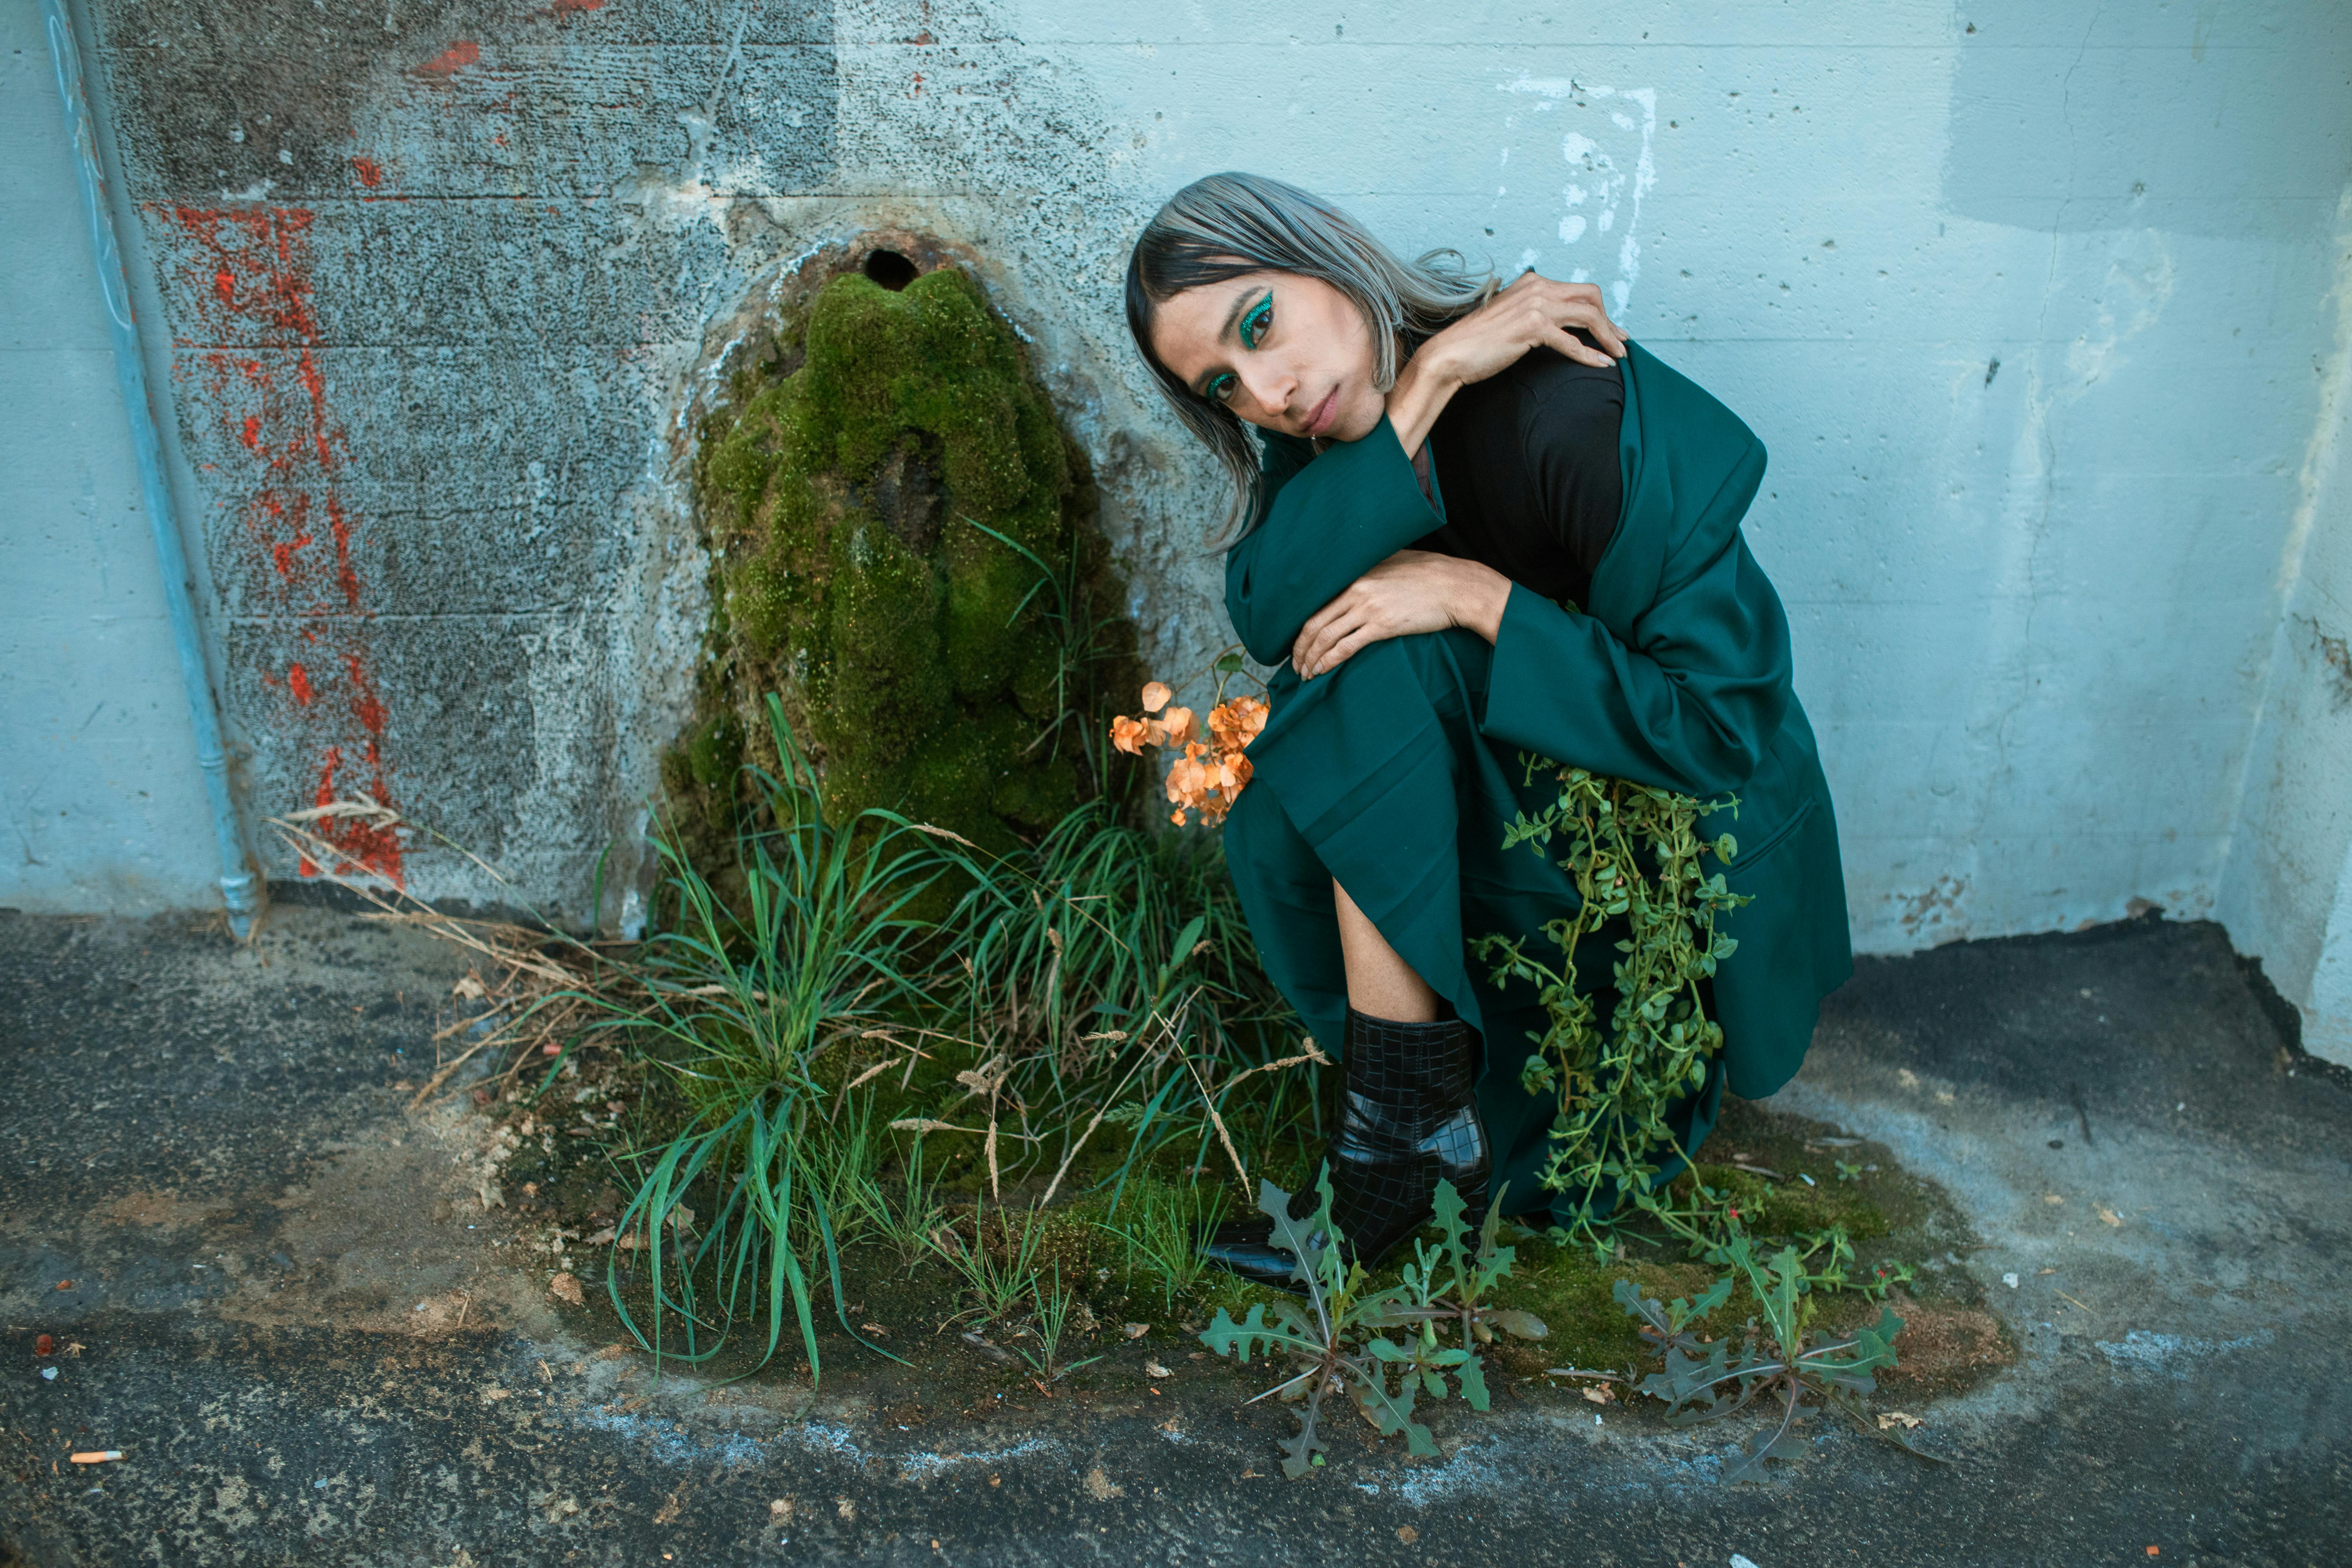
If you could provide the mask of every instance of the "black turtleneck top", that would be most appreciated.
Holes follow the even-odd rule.
[[[1414,548],[1479,561],[1549,600],[1587,604],[1593,573],[1614,535],[1623,496],[1618,434],[1624,395],[1617,369],[1587,367],[1547,348],[1536,348],[1501,374],[1458,389],[1434,423],[1429,438],[1442,527],[1414,542]]]

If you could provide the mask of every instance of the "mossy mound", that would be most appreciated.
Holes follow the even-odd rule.
[[[825,780],[828,807],[844,820],[869,805],[898,809],[1001,854],[1042,833],[1077,804],[1120,785],[1095,733],[1112,685],[1140,681],[1121,583],[1095,520],[1097,498],[1082,452],[1060,427],[1017,337],[965,270],[945,265],[894,290],[846,271],[783,308],[759,363],[736,375],[729,405],[704,424],[695,500],[721,561],[718,618],[697,721],[666,761],[665,781],[701,852],[720,850],[746,802],[741,764],[774,761],[762,710],[774,691]]]

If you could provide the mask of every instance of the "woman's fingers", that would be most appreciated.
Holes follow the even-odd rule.
[[[1458,616],[1461,563],[1440,553],[1402,550],[1373,567],[1310,618],[1293,643],[1292,663],[1301,679],[1310,679],[1332,668],[1372,641],[1471,624]]]
[[[1612,369],[1617,362],[1608,353],[1589,346],[1564,325],[1551,328],[1548,341],[1556,351],[1573,361],[1595,368]]]
[[[1369,628],[1363,628],[1343,638],[1327,654],[1316,673],[1319,675],[1336,668],[1343,663],[1362,647],[1381,638]]]
[[[1302,679],[1311,679],[1337,667],[1344,658],[1366,644],[1401,635],[1409,628],[1374,602],[1367,601],[1358,605],[1353,613],[1335,619],[1324,627],[1299,670]]]
[[[1551,324],[1580,327],[1590,332],[1611,357],[1622,357],[1627,349],[1624,334],[1607,316],[1603,296],[1597,286],[1588,283],[1563,283],[1527,272],[1506,291],[1540,310]],[[1582,363],[1596,363],[1583,355],[1578,356]]]
[[[1361,605],[1356,601],[1356,590],[1352,588],[1321,612],[1304,627],[1294,647],[1293,663],[1302,679],[1310,679],[1320,669],[1331,647],[1364,624]]]
[[[1623,332],[1608,316],[1603,300],[1598,289],[1590,285],[1571,286],[1584,291],[1570,302],[1575,313],[1570,317],[1573,324],[1583,327],[1612,357],[1622,357],[1627,351],[1627,341]]]

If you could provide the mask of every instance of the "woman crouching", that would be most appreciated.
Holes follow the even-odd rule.
[[[1406,264],[1338,209],[1277,180],[1225,173],[1186,186],[1148,225],[1129,260],[1125,305],[1135,341],[1181,420],[1217,455],[1234,481],[1225,605],[1244,646],[1275,672],[1267,725],[1249,748],[1255,775],[1226,820],[1226,853],[1266,973],[1345,1070],[1345,1098],[1328,1152],[1335,1227],[1368,1266],[1429,1221],[1436,1182],[1448,1178],[1477,1212],[1496,1185],[1512,1213],[1559,1220],[1538,1180],[1559,1101],[1522,1088],[1520,1040],[1542,1038],[1547,1017],[1532,985],[1503,989],[1470,963],[1465,942],[1491,932],[1527,937],[1579,906],[1573,884],[1549,856],[1501,848],[1511,822],[1545,805],[1524,753],[1711,802],[1736,797],[1740,850],[1727,880],[1750,900],[1717,922],[1738,944],[1699,995],[1725,1046],[1668,1117],[1674,1149],[1654,1181],[1672,1179],[1715,1125],[1723,1095],[1768,1096],[1801,1066],[1822,998],[1852,971],[1833,812],[1810,725],[1793,693],[1788,620],[1738,530],[1765,468],[1762,444],[1729,409],[1617,331],[1594,288],[1524,276],[1499,291],[1444,251]],[[1235,1272],[1278,1286],[1294,1263],[1257,1219],[1223,1226],[1206,1251]],[[1729,806],[1700,821],[1707,837],[1731,826]]]

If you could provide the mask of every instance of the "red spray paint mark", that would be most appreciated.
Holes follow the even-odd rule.
[[[357,654],[346,653],[343,659],[352,689],[352,709],[353,715],[372,737],[381,737],[384,728],[384,710],[375,692],[365,667]]]
[[[460,40],[436,58],[413,68],[415,74],[447,79],[467,67],[477,64],[481,57],[478,44],[470,40]]]
[[[343,864],[337,869],[357,869],[387,879],[397,886],[403,884],[402,850],[395,829],[359,817],[325,817],[314,823],[313,833],[335,847]],[[342,764],[341,748],[331,745],[327,751],[314,795],[314,805],[324,808],[346,797],[336,776]],[[318,876],[320,868],[307,856],[300,860],[299,874],[307,878]]]
[[[239,479],[233,464],[215,467],[226,495],[234,500],[281,621],[298,623],[301,638],[333,657],[315,673],[299,662],[289,664],[285,681],[297,701],[286,743],[320,758],[313,805],[362,796],[385,808],[394,806],[382,746],[388,718],[371,670],[372,622],[353,552],[357,522],[339,493],[340,474],[348,460],[345,432],[331,412],[308,249],[314,224],[311,211],[286,208],[181,209],[172,214],[191,251],[183,271],[189,307],[178,312],[185,329],[176,346],[201,374],[204,398],[252,464]],[[405,885],[399,830],[365,817],[335,816],[319,820],[313,830],[337,851],[331,869],[363,871]],[[353,159],[353,168],[367,184],[382,175],[371,160]],[[331,560],[314,548],[320,521],[332,544]],[[345,687],[340,701],[320,701],[336,682]],[[300,874],[318,876],[323,868],[305,858]],[[363,767],[346,766],[352,755],[364,757]]]
[[[380,164],[371,157],[363,154],[352,155],[348,161],[357,178],[365,188],[373,189],[380,185],[383,177],[383,172]]]

